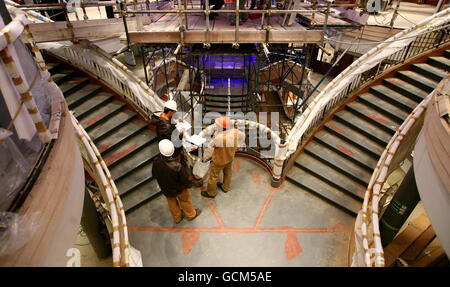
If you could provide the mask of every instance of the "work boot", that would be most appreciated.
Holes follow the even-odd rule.
[[[179,224],[184,218],[184,214],[182,211],[181,219],[179,221],[175,221],[176,224]]]
[[[219,182],[218,181],[217,186],[225,193],[229,192],[225,190],[224,191],[223,184],[224,183]]]
[[[201,195],[205,197],[212,198],[214,198],[214,196],[210,196],[207,192],[208,191],[201,191]]]
[[[200,215],[202,210],[199,208],[196,209],[196,214],[193,218],[189,219],[186,220],[191,221]]]

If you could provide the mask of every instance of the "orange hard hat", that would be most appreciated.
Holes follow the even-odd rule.
[[[230,119],[226,116],[222,116],[218,118],[215,121],[216,124],[224,129],[228,129],[229,128],[231,124]]]

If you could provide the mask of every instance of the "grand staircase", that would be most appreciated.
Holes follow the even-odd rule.
[[[156,180],[152,176],[152,161],[159,151],[155,132],[151,131],[145,121],[141,120],[135,112],[127,108],[125,103],[116,99],[111,93],[107,92],[99,85],[92,82],[89,77],[76,72],[59,64],[49,63],[48,67],[53,79],[59,86],[63,93],[69,108],[87,132],[101,154],[110,171],[119,192],[126,214],[161,194]]]
[[[419,102],[431,92],[450,70],[450,50],[446,50],[442,56],[428,57],[427,62],[413,64],[409,70],[398,71],[394,77],[383,79],[383,84],[371,86],[369,92],[359,95],[356,100],[347,104],[345,108],[335,114],[332,120],[325,123],[322,129],[315,134],[313,139],[305,146],[304,151],[296,160],[294,165],[287,175],[288,180],[303,189],[317,195],[330,203],[355,216],[361,208],[365,191],[378,160],[393,134]]]

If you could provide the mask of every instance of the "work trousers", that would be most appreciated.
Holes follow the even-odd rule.
[[[196,211],[193,206],[191,197],[190,193],[188,189],[184,189],[182,192],[175,197],[166,197],[168,202],[169,208],[175,222],[177,222],[181,221],[182,217],[182,210],[183,210],[187,218],[187,219],[191,219],[195,217],[196,215]]]
[[[224,190],[224,191],[228,191],[230,186],[232,175],[232,165],[233,161],[231,161],[231,162],[223,166],[215,165],[213,161],[210,166],[210,172],[208,181],[207,190],[208,195],[212,196],[216,196],[216,187],[219,176],[221,171],[223,170],[223,175],[224,173],[222,186]]]

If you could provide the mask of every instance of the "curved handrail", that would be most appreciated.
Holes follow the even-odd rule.
[[[366,191],[364,197],[363,205],[361,210],[358,215],[358,218],[355,224],[355,233],[360,233],[362,237],[362,247],[364,251],[364,264],[368,267],[372,266],[379,267],[384,267],[384,256],[379,227],[378,223],[380,191],[388,175],[388,171],[391,163],[399,148],[400,144],[416,121],[426,109],[434,95],[441,92],[450,79],[448,76],[438,84],[437,88],[428,95],[411,113],[397,130],[389,142],[382,154],[373,173]],[[355,252],[354,256],[358,254],[358,250],[360,246],[355,245]],[[371,252],[375,251],[375,258],[371,261]],[[368,250],[372,243],[374,244],[374,250]]]
[[[306,134],[314,128],[323,120],[328,111],[334,108],[351,92],[359,88],[364,82],[361,78],[362,73],[376,66],[389,57],[400,54],[404,56],[399,62],[416,56],[425,50],[414,51],[408,50],[410,43],[422,34],[436,28],[448,28],[444,26],[450,21],[450,7],[440,12],[431,16],[417,24],[410,27],[398,33],[372,49],[358,59],[332,80],[308,106],[304,112],[297,119],[293,128],[287,137],[288,147],[286,154],[279,156],[284,160],[286,159],[296,151],[298,145]],[[430,48],[435,48],[433,43]]]

